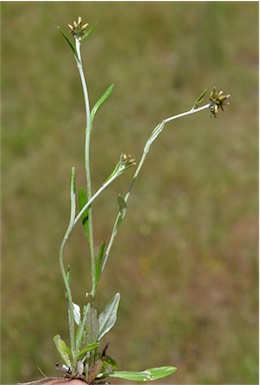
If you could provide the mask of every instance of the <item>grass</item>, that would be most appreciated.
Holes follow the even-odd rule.
[[[92,105],[111,82],[116,85],[113,95],[97,117],[93,142],[94,189],[102,182],[116,162],[121,151],[126,151],[138,158],[145,140],[157,123],[171,115],[188,109],[202,90],[215,85],[232,95],[232,105],[215,120],[206,112],[174,122],[166,130],[152,149],[129,204],[129,212],[115,245],[103,280],[100,300],[100,307],[118,290],[122,297],[117,326],[110,335],[110,354],[117,358],[121,369],[137,370],[166,364],[178,366],[178,372],[166,381],[182,384],[210,383],[257,384],[258,372],[257,263],[258,205],[257,197],[258,111],[258,4],[254,2],[142,2],[138,3],[54,2],[2,3],[2,83],[3,87],[2,152],[3,267],[2,272],[2,384],[39,378],[38,366],[49,375],[55,374],[53,367],[58,357],[51,337],[59,332],[65,336],[67,326],[65,317],[64,292],[58,264],[58,250],[68,219],[68,180],[71,166],[75,165],[82,181],[84,112],[80,85],[73,58],[57,30],[56,25],[64,26],[79,15],[91,23],[99,22],[84,51]],[[125,193],[127,174],[112,186],[94,207],[94,213],[105,218],[95,230],[97,240],[107,238],[117,210],[116,193]],[[73,236],[66,255],[73,268],[72,277],[79,302],[83,285],[90,286],[83,274],[85,240],[80,228]]]

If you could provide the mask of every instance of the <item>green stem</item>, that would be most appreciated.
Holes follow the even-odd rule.
[[[150,147],[154,140],[157,138],[164,128],[164,125],[169,122],[176,119],[192,114],[196,113],[209,108],[211,104],[208,104],[196,109],[192,108],[192,109],[188,111],[168,118],[162,121],[153,131],[144,148],[142,156],[128,189],[128,191],[124,198],[126,203],[128,201],[132,188],[142,168],[147,155],[150,149]]]
[[[85,312],[84,317],[81,323],[79,335],[76,342],[75,339],[74,316],[73,311],[73,303],[71,291],[65,269],[64,264],[64,249],[67,241],[70,235],[76,224],[81,217],[85,210],[89,209],[89,208],[95,199],[116,179],[128,168],[123,165],[116,167],[116,170],[97,191],[86,204],[76,216],[76,210],[75,187],[75,168],[72,169],[71,184],[71,210],[70,221],[64,237],[60,248],[59,257],[60,267],[66,290],[68,305],[69,325],[71,348],[74,363],[81,345],[84,330],[84,326],[86,322],[87,312]],[[94,284],[95,292],[97,285],[95,276]]]
[[[67,235],[67,232],[63,239],[60,249],[59,255],[59,259],[60,267],[65,286],[68,304],[68,313],[69,325],[70,339],[70,343],[73,360],[74,362],[76,357],[75,348],[75,331],[74,324],[73,307],[73,303],[71,291],[64,266],[64,248],[69,235],[69,232]]]
[[[171,121],[188,115],[200,112],[203,110],[211,108],[210,107],[210,103],[207,104],[203,106],[198,108],[194,108],[194,107],[190,109],[190,110],[180,114],[172,116],[164,120],[165,123],[167,123]]]
[[[80,41],[76,36],[75,41],[76,45],[76,49],[78,56],[79,60],[76,60],[81,82],[83,91],[85,107],[86,119],[85,144],[85,167],[87,190],[87,200],[90,201],[92,194],[91,182],[90,161],[90,143],[91,127],[90,106],[87,86],[83,69],[81,58],[80,45]],[[91,293],[95,299],[96,292],[95,289],[95,271],[96,267],[95,260],[94,248],[93,231],[93,219],[92,208],[89,206],[88,215],[89,239],[89,245],[91,266],[92,289]]]
[[[71,291],[67,275],[65,270],[64,263],[64,248],[67,240],[71,232],[74,227],[74,222],[76,211],[76,201],[75,197],[76,187],[76,174],[74,166],[72,169],[70,187],[71,208],[70,211],[70,219],[69,224],[63,239],[61,245],[59,253],[59,259],[60,267],[65,286],[68,304],[69,327],[70,337],[71,353],[72,351],[73,362],[75,362],[76,354],[75,333],[74,320],[73,307],[73,303]]]
[[[121,175],[121,170],[120,170],[116,173],[103,184],[91,198],[81,210],[77,215],[74,221],[73,227],[74,227],[82,215],[88,208],[88,211],[90,206],[96,198],[108,187],[111,183]]]

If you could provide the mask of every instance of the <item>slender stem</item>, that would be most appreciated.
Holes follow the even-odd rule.
[[[135,172],[126,194],[124,198],[125,202],[127,202],[130,196],[131,191],[136,180],[143,166],[145,160],[150,148],[150,146],[152,143],[158,136],[162,131],[166,123],[179,118],[192,114],[196,113],[209,108],[210,107],[210,103],[197,109],[193,108],[188,111],[170,117],[162,121],[153,131],[146,144],[144,148],[143,153],[137,168]],[[116,218],[112,231],[110,239],[106,249],[102,264],[102,271],[103,271],[107,262],[114,240],[117,234],[118,228],[117,224],[120,216],[120,212]]]
[[[88,209],[96,198],[117,178],[121,175],[125,168],[124,166],[121,166],[99,189],[91,198],[82,209],[76,217],[75,186],[74,188],[75,178],[75,168],[72,169],[71,184],[71,210],[70,221],[64,237],[61,244],[59,255],[59,259],[60,267],[65,286],[67,296],[68,304],[69,327],[71,348],[73,358],[73,362],[75,362],[77,354],[81,344],[84,329],[83,325],[85,325],[87,315],[85,311],[85,313],[80,334],[77,338],[77,342],[75,339],[75,330],[74,323],[73,304],[72,295],[68,279],[66,273],[64,265],[64,249],[67,241],[71,233],[84,211]],[[94,286],[96,291],[96,278],[95,276]]]
[[[188,111],[168,118],[162,121],[161,125],[156,126],[158,127],[157,132],[154,129],[153,133],[155,133],[154,137],[152,136],[149,138],[144,149],[141,159],[136,170],[124,199],[126,203],[129,197],[133,186],[143,166],[145,160],[150,148],[150,146],[152,143],[157,137],[161,132],[163,129],[165,124],[175,119],[176,119],[192,114],[196,113],[209,108],[210,104],[208,104],[196,109],[192,108],[192,109]]]
[[[75,361],[76,354],[75,335],[74,321],[73,308],[73,303],[71,291],[68,278],[65,271],[64,262],[64,248],[67,240],[74,226],[74,222],[76,211],[76,201],[75,196],[76,188],[75,190],[76,178],[76,172],[74,166],[72,169],[70,187],[70,194],[71,202],[70,215],[70,219],[69,224],[63,239],[61,245],[59,253],[59,259],[60,267],[65,286],[68,304],[69,331],[70,333],[71,352],[72,352],[73,361]]]
[[[73,226],[74,227],[82,215],[90,206],[97,197],[113,182],[121,173],[119,172],[115,174],[102,185],[99,189],[91,198],[85,205],[81,210],[76,217],[74,221]]]
[[[164,120],[165,123],[167,123],[175,119],[176,119],[192,114],[196,113],[209,108],[210,107],[210,103],[208,103],[208,104],[198,108],[197,109],[193,108],[190,110],[186,112],[170,117]]]
[[[90,143],[91,127],[90,106],[87,86],[83,69],[81,58],[80,46],[80,42],[78,38],[75,38],[76,48],[79,59],[77,61],[77,65],[82,85],[83,92],[85,105],[86,119],[85,144],[85,167],[87,190],[87,200],[90,201],[92,193],[91,190],[91,183],[90,160]],[[91,265],[92,289],[92,294],[95,298],[95,268],[96,270],[95,261],[94,249],[93,230],[93,218],[92,209],[93,208],[89,207],[88,215],[89,237],[89,245]]]
[[[66,272],[64,266],[64,248],[69,235],[69,232],[67,235],[67,232],[63,239],[60,249],[59,255],[59,259],[60,267],[65,286],[68,304],[68,313],[70,337],[70,344],[73,358],[73,362],[75,358],[74,348],[75,350],[75,330],[74,326],[73,307],[73,303],[71,291],[67,278]]]

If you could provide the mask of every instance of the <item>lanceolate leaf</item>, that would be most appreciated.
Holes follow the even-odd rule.
[[[82,186],[80,186],[78,192],[79,210],[80,212],[86,204],[87,202],[87,197],[85,192]],[[89,230],[88,213],[88,209],[86,209],[83,213],[81,217],[85,233],[88,240],[89,242]]]
[[[76,48],[74,44],[70,39],[60,27],[58,27],[58,29],[63,36],[67,41],[71,48],[78,62],[80,61],[78,56]]]
[[[111,94],[113,90],[114,86],[114,84],[112,84],[105,92],[94,106],[91,112],[91,121],[92,123],[98,110],[101,106],[108,98]]]
[[[193,109],[197,109],[201,103],[203,99],[203,98],[205,95],[207,91],[207,90],[206,88],[196,100],[194,104]]]
[[[117,230],[123,220],[126,214],[127,209],[127,205],[124,199],[121,195],[118,195],[119,212],[119,214],[116,225],[116,228]]]
[[[118,308],[120,299],[120,295],[121,294],[117,293],[110,302],[109,302],[104,311],[100,314],[99,319],[99,331],[98,340],[100,340],[114,325],[116,321]]]
[[[76,171],[75,167],[72,167],[70,183],[70,199],[71,203],[70,222],[69,224],[70,230],[75,218],[76,210]]]
[[[120,214],[121,212],[123,216],[124,214],[125,216],[125,213],[127,209],[127,205],[124,199],[121,195],[118,195],[118,201]]]
[[[66,278],[69,285],[70,285],[71,278],[70,271],[70,265],[68,265],[66,274]]]
[[[71,367],[71,360],[70,362],[71,351],[69,348],[61,338],[60,335],[56,335],[54,338],[54,341],[57,349],[64,361],[68,367]]]
[[[77,304],[73,303],[73,310],[74,320],[77,325],[81,324],[80,323],[81,316],[79,304],[78,306]]]
[[[85,39],[87,37],[92,33],[96,26],[96,24],[94,24],[90,29],[86,31],[86,32],[80,39],[81,41]]]
[[[102,261],[104,253],[105,247],[105,243],[104,240],[101,244],[98,255],[96,259],[96,271],[95,269],[96,276],[96,286],[98,283],[100,278],[102,265]]]
[[[82,349],[80,351],[77,356],[77,359],[83,358],[81,357],[83,356],[88,352],[96,349],[97,347],[98,349],[99,344],[97,343],[93,343],[91,344],[90,344],[86,346]]]
[[[86,329],[87,329],[86,325],[87,313],[89,305],[90,304],[83,306],[82,317],[81,321],[77,330],[76,337],[76,351],[78,352],[83,344],[87,343],[86,340],[86,336],[87,332]]]
[[[99,328],[97,310],[93,305],[89,303],[87,307],[87,323],[88,341],[89,343],[93,343],[97,341],[98,339]]]
[[[147,381],[152,381],[160,379],[170,375],[171,374],[177,369],[176,367],[166,366],[162,367],[149,369],[147,369],[141,372],[119,371],[108,373],[108,377],[119,378],[127,380],[136,381],[146,382]]]
[[[112,368],[112,371],[118,369],[118,365],[114,359],[113,360],[110,356],[104,355],[106,356],[102,359],[103,363],[104,370],[105,372],[107,367],[108,368],[110,369],[110,372]]]
[[[144,154],[147,154],[149,152],[151,144],[152,144],[163,130],[165,125],[165,122],[163,121],[157,125],[152,132],[151,136],[150,136],[145,145],[144,150]]]

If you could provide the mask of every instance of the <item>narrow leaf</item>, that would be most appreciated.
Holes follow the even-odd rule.
[[[71,279],[70,269],[70,265],[68,265],[66,274],[66,278],[68,283],[68,285],[70,285]]]
[[[113,298],[107,305],[104,311],[100,314],[99,319],[99,331],[98,340],[100,340],[114,325],[116,321],[117,317],[117,312],[119,304],[120,299],[120,295],[118,292]]]
[[[84,364],[80,359],[77,364],[77,373],[81,376],[83,374],[84,368]]]
[[[100,277],[101,273],[102,261],[104,253],[105,248],[105,244],[104,240],[101,244],[98,255],[97,254],[96,263],[96,267],[95,271],[96,277],[95,282],[96,280],[96,285],[98,284]]]
[[[165,123],[165,122],[163,121],[157,125],[152,132],[151,135],[147,141],[144,148],[144,154],[147,154],[149,152],[150,148],[151,145],[154,141],[159,135],[162,131],[164,129]]]
[[[101,360],[103,361],[103,365],[104,369],[109,368],[111,372],[111,370],[112,368],[112,371],[118,369],[118,365],[114,359],[113,359],[109,356],[105,355],[105,357]]]
[[[67,366],[71,367],[71,360],[70,362],[71,351],[69,348],[61,338],[60,335],[56,335],[54,338],[54,341],[57,349]]]
[[[110,180],[117,174],[119,173],[120,167],[122,167],[121,161],[119,161],[116,165],[114,169],[110,175],[109,176],[104,183],[105,184]]]
[[[146,382],[147,381],[152,381],[160,379],[170,375],[171,374],[176,371],[177,367],[166,366],[164,367],[163,367],[148,369],[142,372],[137,372],[121,371],[109,373],[106,375],[109,377],[125,379],[126,380]]]
[[[77,359],[83,358],[81,357],[83,356],[88,352],[96,349],[97,347],[98,349],[99,344],[97,343],[91,343],[93,344],[89,344],[82,349],[80,351],[77,356]]]
[[[117,230],[124,218],[126,214],[127,209],[127,205],[124,199],[121,195],[118,195],[119,213],[115,227],[116,231]]]
[[[97,23],[95,23],[90,29],[86,31],[86,33],[80,38],[81,42],[83,40],[91,34],[95,28]]]
[[[86,341],[87,327],[86,323],[87,317],[87,313],[89,304],[83,307],[82,318],[79,326],[77,330],[76,337],[76,351],[80,351],[79,350],[82,345],[82,344],[87,343]]]
[[[71,204],[70,217],[70,221],[69,225],[70,229],[72,229],[74,222],[76,211],[76,171],[75,167],[72,167],[70,185],[70,196]]]
[[[205,89],[196,100],[193,106],[193,109],[197,109],[201,103],[203,99],[203,98],[205,95],[207,91],[207,89]]]
[[[85,192],[82,186],[80,186],[78,192],[79,211],[81,211],[86,204],[87,202],[87,197]],[[81,216],[82,223],[84,228],[84,231],[89,242],[89,225],[88,218],[89,220],[88,213],[88,209],[86,209]]]
[[[80,309],[79,305],[78,305],[74,303],[73,304],[73,311],[74,319],[76,324],[79,325],[80,323],[81,316]]]
[[[90,343],[94,343],[98,340],[99,326],[98,319],[97,310],[93,305],[89,303],[87,307],[87,312],[86,323],[88,327],[88,331],[87,329],[88,335],[88,342]]]
[[[125,213],[127,209],[127,205],[124,198],[119,194],[118,197],[119,210],[122,214],[126,214]]]
[[[98,110],[101,106],[108,98],[111,94],[113,90],[114,86],[114,84],[112,84],[105,92],[94,106],[91,112],[91,116],[90,114],[91,119],[91,123],[92,123]]]
[[[71,40],[59,26],[58,29],[63,36],[66,40],[70,46],[72,50],[74,55],[76,58],[78,62],[80,62],[76,48],[74,44]]]

